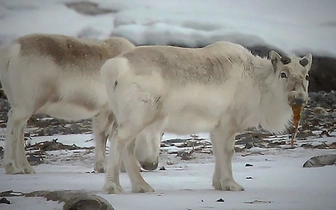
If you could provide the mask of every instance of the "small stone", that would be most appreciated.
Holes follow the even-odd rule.
[[[245,167],[252,167],[254,165],[247,163],[246,162]]]
[[[247,176],[246,179],[248,180],[253,179],[251,176]]]
[[[247,144],[246,142],[245,149],[251,149],[253,147],[253,143],[248,142]]]
[[[220,198],[221,199],[216,200],[216,202],[225,202],[224,199]]]
[[[335,165],[336,163],[336,154],[329,154],[327,155],[323,155],[315,156],[306,161],[303,165],[303,167],[322,167],[328,165]]]
[[[336,149],[336,142],[331,143],[329,146],[328,144],[329,149]]]
[[[243,149],[239,147],[235,147],[234,149],[236,154],[237,153],[244,151],[243,150]]]
[[[167,169],[163,166],[162,166],[158,169],[161,170],[165,170]]]
[[[7,204],[11,204],[11,202],[7,199],[4,197],[3,196],[0,200],[0,205],[2,203]]]

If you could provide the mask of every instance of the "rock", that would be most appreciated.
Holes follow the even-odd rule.
[[[4,197],[3,196],[0,200],[0,205],[2,203],[7,204],[11,204],[11,202]]]
[[[328,165],[335,165],[336,163],[336,154],[327,154],[329,155],[325,155],[315,156],[306,161],[303,165],[303,167],[320,167]]]
[[[96,3],[84,1],[81,2],[73,2],[65,3],[65,4],[68,8],[72,9],[81,14],[86,15],[93,16],[106,14],[111,13],[115,13],[118,11],[106,8],[102,8]]]
[[[309,73],[310,75],[309,83],[310,81],[309,90],[311,92],[325,91],[329,92],[332,90],[336,90],[336,59],[331,57],[315,56],[313,56],[313,60],[311,70]]]
[[[57,191],[36,191],[29,193],[25,194],[26,197],[44,197],[48,200],[63,202],[65,202],[64,207],[63,205],[63,210],[93,210],[91,209],[100,210],[114,210],[114,209],[110,203],[105,199],[101,197],[94,194],[78,190],[61,190]]]
[[[189,151],[183,151],[177,152],[179,153],[175,156],[180,157],[181,157],[181,160],[188,160],[195,159],[194,154],[195,150],[190,150],[192,151],[187,152]]]
[[[165,170],[167,169],[163,166],[162,166],[158,169],[161,170]]]
[[[245,167],[252,167],[254,165],[247,163],[246,162]]]
[[[4,151],[2,146],[0,146],[0,159],[2,159],[4,154]]]
[[[252,201],[245,202],[243,203],[252,204],[258,204],[258,203],[262,204],[263,202],[263,204],[268,203],[272,203],[272,201],[267,201],[256,200]]]
[[[246,144],[244,148],[245,149],[250,149],[254,146],[253,143],[249,142],[247,143]]]
[[[239,147],[235,147],[235,149],[234,147],[235,153],[242,152],[243,150],[243,149]]]
[[[253,179],[251,176],[247,176],[246,179],[248,180]]]
[[[267,147],[272,148],[280,148],[281,145],[286,145],[286,141],[273,141],[275,142],[271,142],[267,144]]]
[[[93,149],[93,147],[87,148],[89,147],[79,147],[74,144],[72,145],[66,145],[62,143],[58,142],[57,143],[58,139],[52,139],[54,140],[50,141],[39,142],[29,146],[27,146],[27,149],[34,150],[46,151],[63,150],[69,150],[86,149]]]
[[[21,192],[14,192],[13,190],[10,190],[6,191],[0,192],[0,197],[13,197],[21,196],[25,195]]]
[[[301,147],[303,147],[305,149],[311,149],[315,147],[311,144],[302,144]]]
[[[329,146],[328,144],[329,149],[336,149],[336,142],[331,143]]]
[[[215,201],[217,202],[225,202],[223,198],[220,198]]]
[[[30,154],[29,155],[27,158],[28,162],[33,166],[35,166],[43,163],[42,155],[38,155]]]

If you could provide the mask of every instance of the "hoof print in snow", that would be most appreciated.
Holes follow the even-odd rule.
[[[219,198],[221,199],[216,200],[216,202],[225,202],[223,198]]]
[[[254,165],[247,163],[246,162],[245,167],[252,167]]]
[[[158,169],[161,170],[165,170],[167,169],[163,166],[162,166]]]
[[[327,154],[329,155],[325,155],[315,156],[306,161],[303,165],[303,167],[322,167],[328,165],[336,165],[336,154]]]
[[[98,4],[96,3],[83,1],[81,2],[77,2],[65,3],[65,4],[68,8],[72,9],[78,13],[85,15],[93,16],[106,14],[110,13],[114,13],[118,12],[115,10],[104,8],[100,8]]]
[[[7,199],[4,197],[3,196],[0,200],[0,204],[4,203],[5,204],[11,204],[11,202]]]
[[[93,210],[91,209],[100,210],[114,210],[114,209],[108,201],[101,197],[93,194],[78,190],[62,190],[58,191],[36,191],[29,193],[24,196],[29,197],[44,197],[48,200],[63,202],[65,203],[63,207],[63,210]]]

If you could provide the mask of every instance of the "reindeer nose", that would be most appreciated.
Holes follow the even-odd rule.
[[[303,105],[305,103],[305,99],[302,97],[296,97],[293,102],[294,102],[295,105]]]

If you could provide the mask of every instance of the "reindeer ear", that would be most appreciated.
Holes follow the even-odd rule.
[[[309,71],[311,69],[312,61],[312,54],[308,54],[305,56],[299,61],[300,65],[302,65],[305,69]]]
[[[273,66],[274,71],[278,70],[277,69],[277,66],[278,62],[282,61],[281,60],[281,58],[280,54],[273,50],[271,52],[270,50],[269,57]]]

